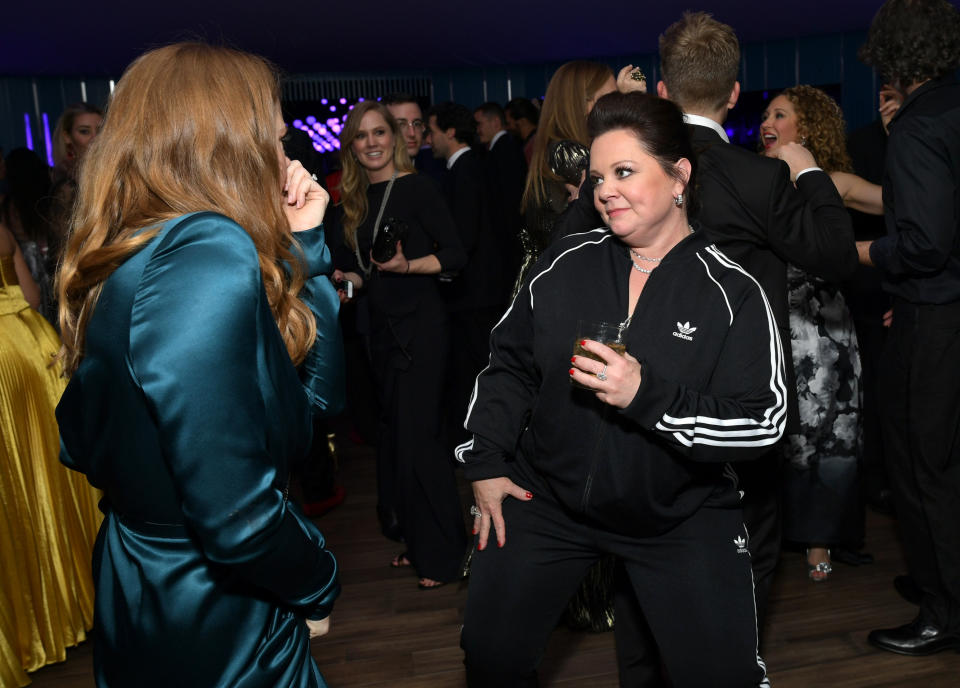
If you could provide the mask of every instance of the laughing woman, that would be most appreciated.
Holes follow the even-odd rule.
[[[404,540],[407,549],[393,560],[394,567],[412,566],[418,575],[421,589],[432,589],[459,577],[467,542],[452,463],[441,435],[441,395],[448,350],[447,318],[437,285],[439,272],[460,270],[467,261],[452,217],[433,182],[415,173],[397,124],[386,107],[372,100],[357,105],[351,112],[341,136],[343,173],[341,187],[345,249],[339,252],[338,267],[358,287],[364,284],[366,293],[361,300],[369,318],[368,342],[379,389],[381,414],[378,455],[378,513],[385,536]],[[382,228],[406,228],[391,258],[376,251],[383,239]]]
[[[817,583],[826,580],[832,571],[830,547],[858,550],[862,542],[864,528],[860,498],[858,463],[861,441],[861,365],[855,328],[840,287],[788,265],[791,344],[798,388],[800,432],[788,435],[787,450],[788,463],[784,473],[784,539],[806,546],[808,578]],[[880,188],[849,172],[851,165],[846,149],[843,117],[838,104],[823,91],[804,84],[787,89],[770,101],[760,126],[765,156],[778,157],[785,145],[800,144],[807,148],[823,170],[829,173],[846,205],[874,214],[882,212]]]

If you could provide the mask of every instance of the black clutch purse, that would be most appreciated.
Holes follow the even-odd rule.
[[[397,251],[397,241],[405,241],[408,227],[406,223],[394,217],[387,217],[379,228],[373,242],[372,251],[372,258],[378,263],[384,263],[393,258]]]
[[[547,153],[548,165],[551,171],[559,177],[566,183],[575,186],[579,186],[581,182],[581,175],[589,166],[589,150],[581,144],[572,140],[564,139],[550,144]]]

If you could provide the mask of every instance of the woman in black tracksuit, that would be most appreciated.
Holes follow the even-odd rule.
[[[614,553],[623,561],[674,687],[765,685],[765,670],[756,650],[756,624],[750,563],[736,485],[726,462],[758,455],[782,436],[786,409],[782,354],[774,320],[762,290],[750,276],[691,229],[687,213],[691,203],[693,156],[680,111],[671,102],[640,94],[612,94],[599,100],[591,116],[591,169],[596,203],[608,227],[562,238],[545,252],[491,336],[491,362],[478,378],[465,422],[474,439],[458,450],[477,502],[478,551],[473,561],[462,641],[469,686],[532,686],[547,638],[584,571],[603,553]],[[604,361],[570,355],[580,319],[620,323],[627,352],[624,356],[596,341],[582,345]],[[486,547],[492,526],[497,547]]]

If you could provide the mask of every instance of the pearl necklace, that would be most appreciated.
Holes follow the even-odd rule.
[[[645,261],[655,263],[660,263],[663,258],[654,258],[645,256],[641,254],[633,248],[629,248],[629,253],[642,261]],[[631,262],[634,269],[644,274],[651,274],[656,265],[650,268],[644,268],[631,258]],[[692,234],[694,231],[691,225],[688,225],[689,232]]]
[[[659,263],[663,258],[653,258],[644,256],[640,254],[634,249],[630,247],[630,252],[635,256],[641,260],[650,262],[654,262]]]

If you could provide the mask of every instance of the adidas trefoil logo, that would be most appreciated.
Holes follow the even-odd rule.
[[[676,324],[678,330],[673,332],[673,336],[689,341],[693,339],[691,335],[697,330],[697,327],[691,327],[689,321],[682,323],[678,321]]]
[[[743,554],[748,553],[748,549],[746,547],[746,540],[741,536],[737,536],[733,541],[737,548],[737,554]]]

